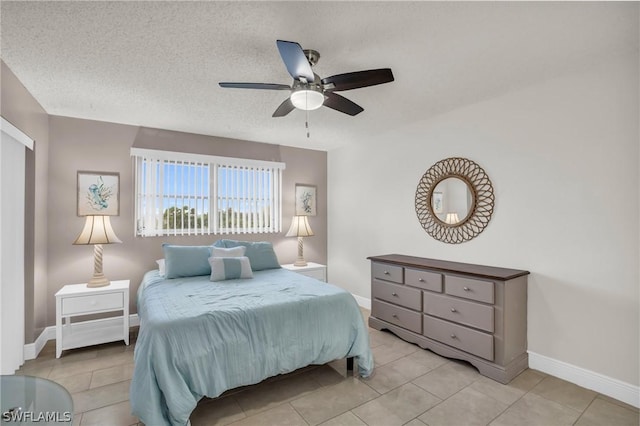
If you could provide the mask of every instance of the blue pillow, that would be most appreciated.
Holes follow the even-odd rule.
[[[231,248],[241,246],[247,247],[246,248],[245,256],[249,258],[252,270],[256,271],[281,268],[276,255],[273,249],[272,243],[268,242],[254,242],[240,241],[223,239],[217,241],[213,245],[217,247]]]
[[[211,267],[211,272],[210,281],[220,281],[236,279],[244,279],[253,278],[253,276],[249,260],[246,256],[240,257],[210,257],[208,260]]]
[[[210,274],[211,270],[208,259],[211,255],[211,246],[186,246],[172,245],[164,243],[163,247],[165,263],[165,278],[169,279],[173,278],[206,275]]]

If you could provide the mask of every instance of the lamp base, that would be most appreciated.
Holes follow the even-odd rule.
[[[94,274],[94,276],[88,281],[87,286],[89,288],[108,286],[111,282],[101,273],[99,274]]]
[[[306,266],[308,265],[306,261],[303,259],[298,259],[294,262],[293,266],[296,267],[301,267]]]

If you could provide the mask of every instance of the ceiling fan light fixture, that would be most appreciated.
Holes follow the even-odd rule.
[[[320,92],[315,90],[303,89],[293,91],[290,97],[291,103],[297,108],[303,110],[314,110],[319,108],[323,105],[324,101],[324,95]]]

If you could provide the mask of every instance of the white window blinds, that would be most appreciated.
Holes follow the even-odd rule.
[[[252,233],[272,233],[281,232],[281,194],[283,163],[132,148],[131,153],[135,163],[136,209],[136,234],[143,236],[225,234]]]

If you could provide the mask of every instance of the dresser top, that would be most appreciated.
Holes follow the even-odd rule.
[[[387,254],[389,255],[371,256],[367,258],[372,261],[381,262],[398,265],[406,267],[417,267],[446,272],[477,276],[483,278],[496,279],[505,281],[529,274],[529,272],[524,270],[511,269],[448,261],[395,254]]]

